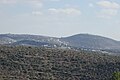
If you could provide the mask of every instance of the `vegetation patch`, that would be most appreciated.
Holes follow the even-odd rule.
[[[48,48],[38,47],[34,47],[16,46],[0,46],[0,80],[113,80],[114,77],[114,80],[120,80],[117,78],[120,78],[120,72],[119,74],[120,68],[120,56],[115,56],[104,54],[103,54],[96,52],[92,52],[80,50],[80,51],[57,49]]]

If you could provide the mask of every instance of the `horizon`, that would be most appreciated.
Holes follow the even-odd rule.
[[[120,32],[120,7],[120,1],[118,0],[73,0],[0,0],[0,34],[4,34],[8,33],[15,34],[25,34],[40,35],[54,37],[65,37],[78,34],[89,34],[101,36],[113,39],[119,41],[120,41],[120,36],[119,38]]]
[[[61,38],[69,37],[77,35],[89,35],[102,37],[110,39],[117,41],[120,41],[120,40],[115,39],[111,37],[100,35],[95,34],[83,33],[79,33],[65,36],[59,36],[61,37],[57,36],[51,36],[47,35],[35,34],[31,34],[27,33],[29,34],[19,33],[2,33],[2,35],[6,34],[4,35],[10,35],[8,34],[13,35],[31,35],[35,36],[33,35],[38,36],[43,36],[48,37]],[[0,35],[1,35],[1,34],[0,33]]]

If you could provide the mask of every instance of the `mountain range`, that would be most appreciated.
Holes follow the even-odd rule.
[[[0,44],[3,45],[3,44],[6,45],[19,45],[34,46],[39,46],[54,47],[69,48],[79,48],[84,49],[99,50],[118,50],[119,52],[120,46],[120,41],[118,41],[108,38],[96,35],[86,34],[79,34],[67,37],[58,38],[56,37],[43,36],[37,35],[20,34],[0,34]]]

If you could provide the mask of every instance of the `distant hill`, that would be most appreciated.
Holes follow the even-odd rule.
[[[49,45],[54,46],[52,45],[57,46],[65,45],[65,43],[61,43],[63,42],[59,41],[59,38],[44,36],[37,35],[33,35],[21,34],[23,35],[15,34],[1,34],[0,37],[0,44],[4,44],[15,45],[27,45],[31,46],[29,45],[34,46],[32,45],[36,46],[34,45],[39,46],[48,46],[46,45],[51,46]]]
[[[23,40],[15,42],[11,45],[25,45],[28,46],[26,45],[31,46],[53,46],[55,45],[45,42],[39,42],[31,40]]]
[[[115,52],[116,49],[118,54],[120,51],[120,41],[118,41],[108,38],[100,36],[87,34],[79,34],[67,37],[59,38],[46,36],[34,35],[20,34],[22,35],[18,34],[0,34],[0,44],[13,45],[22,45],[37,46],[41,46],[56,47],[69,48],[67,47],[74,48],[81,48],[85,49],[98,50],[105,50],[109,51],[111,50]]]
[[[77,34],[79,35],[74,35],[69,37],[61,38],[61,41],[64,41],[68,43],[68,45],[81,48],[85,48],[96,49],[120,49],[120,42],[117,41],[112,39],[100,36],[87,34]]]

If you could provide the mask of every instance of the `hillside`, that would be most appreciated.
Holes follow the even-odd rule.
[[[35,35],[21,34],[22,35],[18,34],[0,34],[0,44],[4,44],[15,45],[27,45],[31,46],[29,45],[34,46],[44,46],[45,44],[45,47],[47,43],[49,47],[54,46],[54,45],[57,46],[65,46],[66,44],[60,41],[59,38],[45,36]],[[33,45],[31,44],[36,44],[37,43],[40,45]]]
[[[96,49],[120,49],[120,42],[117,41],[112,39],[100,36],[87,34],[78,34],[76,35],[75,35],[67,37],[61,39],[61,41],[64,41],[68,43],[68,45],[81,48],[85,48]]]
[[[0,46],[0,80],[110,80],[112,76],[113,72],[120,71],[120,58],[119,56],[115,56],[93,52],[89,51],[91,52],[81,50],[81,51],[68,50],[48,48],[38,47],[34,47],[16,46]]]
[[[110,52],[108,53],[116,54],[120,54],[120,41],[118,41],[108,38],[96,35],[84,34],[79,34],[67,37],[60,38],[52,37],[45,36],[35,35],[19,34],[0,34],[0,44],[7,45],[18,45],[33,46],[44,46],[54,48],[68,48],[83,49],[89,50],[93,51],[91,50],[96,50],[100,51],[102,50]]]

